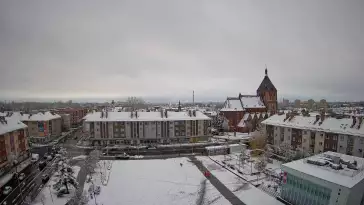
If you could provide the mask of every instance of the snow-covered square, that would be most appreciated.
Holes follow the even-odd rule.
[[[209,158],[211,157],[204,156],[200,156],[196,158],[201,161],[208,169],[215,176],[231,191],[244,203],[248,205],[262,204],[267,205],[283,205],[283,204],[271,196],[259,189],[252,185],[252,181],[258,177],[254,176],[252,177],[249,175],[242,175],[235,171],[237,170],[230,170],[230,171],[214,161]],[[217,160],[221,160],[220,162],[225,159],[226,156],[220,155],[218,156],[212,156]],[[235,164],[233,156],[232,157],[230,161]],[[235,175],[243,176],[242,179]]]
[[[171,205],[184,205],[188,204],[209,205],[221,205],[230,204],[210,182],[206,178],[188,158],[174,158],[162,160],[138,160],[116,161],[109,162],[100,161],[95,174],[92,175],[92,180],[85,183],[84,192],[89,199],[88,204],[95,205],[95,198],[91,198],[89,191],[89,186],[100,186],[100,193],[96,195],[96,204],[119,205],[142,205],[146,204]],[[111,174],[108,176],[109,168]],[[104,177],[104,181],[99,179]]]

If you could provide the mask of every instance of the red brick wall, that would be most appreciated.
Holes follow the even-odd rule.
[[[233,131],[233,128],[237,127],[238,124],[243,117],[245,112],[243,111],[222,111],[223,115],[226,117],[229,122],[229,131]]]

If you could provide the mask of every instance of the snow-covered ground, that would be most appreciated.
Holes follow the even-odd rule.
[[[238,177],[229,171],[219,165],[213,161],[208,157],[204,156],[195,157],[199,160],[209,169],[211,173],[221,181],[231,191],[243,202],[248,205],[264,204],[265,205],[283,205],[283,204],[271,196],[259,189],[252,185],[248,182]],[[220,156],[223,157],[225,156]]]
[[[117,205],[121,204],[130,205],[158,204],[159,205],[184,205],[189,204],[214,205],[221,205],[230,204],[210,182],[205,177],[197,168],[194,164],[190,163],[188,158],[175,158],[163,160],[138,160],[112,161],[110,177],[106,186],[102,185],[101,175],[107,176],[107,168],[111,161],[100,161],[96,173],[92,175],[94,185],[102,187],[99,195],[96,195],[97,204]],[[88,193],[89,188],[93,183],[85,183],[84,189],[84,193]],[[89,198],[89,205],[95,204],[95,198]]]
[[[255,175],[250,173],[255,173],[259,172],[255,168],[255,162],[260,160],[257,158],[251,158],[251,160],[245,162],[245,164],[239,163],[238,157],[239,153],[236,153],[228,155],[222,155],[210,156],[211,160],[212,159],[223,166],[223,161],[228,165],[232,165],[236,168],[234,170],[226,166],[226,168],[240,176],[249,182],[254,185],[261,185],[258,187],[273,196],[280,196],[280,191],[279,180],[278,178],[281,172],[281,166],[282,162],[273,159],[273,163],[268,163],[263,174]],[[239,170],[243,173],[240,173],[236,170]],[[276,177],[271,176],[275,175]]]
[[[53,188],[53,184],[55,184],[59,179],[59,172],[56,172],[45,185],[34,201],[33,200],[32,205],[45,205],[43,204],[50,205],[65,205],[69,199],[70,199],[74,196],[75,190],[73,186],[69,185],[69,191],[70,193],[61,197],[57,197],[57,193]],[[80,168],[79,166],[74,166],[72,167],[73,173],[73,177],[77,178]]]

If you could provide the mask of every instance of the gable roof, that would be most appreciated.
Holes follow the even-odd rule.
[[[273,84],[268,76],[268,72],[266,68],[265,71],[265,76],[263,80],[257,90],[257,94],[258,93],[262,91],[277,91],[277,90]]]
[[[243,105],[241,101],[238,97],[228,97],[224,104],[224,107],[219,111],[244,111]]]
[[[5,117],[6,122],[0,122],[0,135],[20,129],[23,129],[27,127],[25,124],[16,119],[12,118]]]
[[[249,95],[240,95],[240,100],[243,106],[243,108],[266,108],[264,104],[259,96]]]
[[[338,119],[331,117],[326,117],[322,122],[320,118],[315,124],[316,118],[315,116],[309,116],[295,115],[290,121],[289,119],[285,120],[287,115],[281,115],[275,114],[262,122],[262,124],[277,126],[286,127],[309,130],[325,132],[349,135],[364,137],[364,126],[359,126],[359,120],[357,120],[355,126],[351,127],[353,123],[353,118],[346,118]]]

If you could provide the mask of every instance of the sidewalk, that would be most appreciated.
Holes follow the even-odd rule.
[[[12,178],[15,172],[19,172],[18,173],[22,171],[30,164],[31,164],[31,159],[29,158],[20,163],[15,167],[14,167],[11,169],[5,174],[1,176],[0,177],[0,188],[9,182]]]
[[[247,205],[244,203],[233,193],[222,183],[212,174],[207,178],[211,183],[220,193],[222,195],[233,205]],[[191,160],[191,161],[201,172],[203,174],[208,170],[202,163],[202,162],[196,159],[197,158],[193,156],[188,158],[192,159]]]

